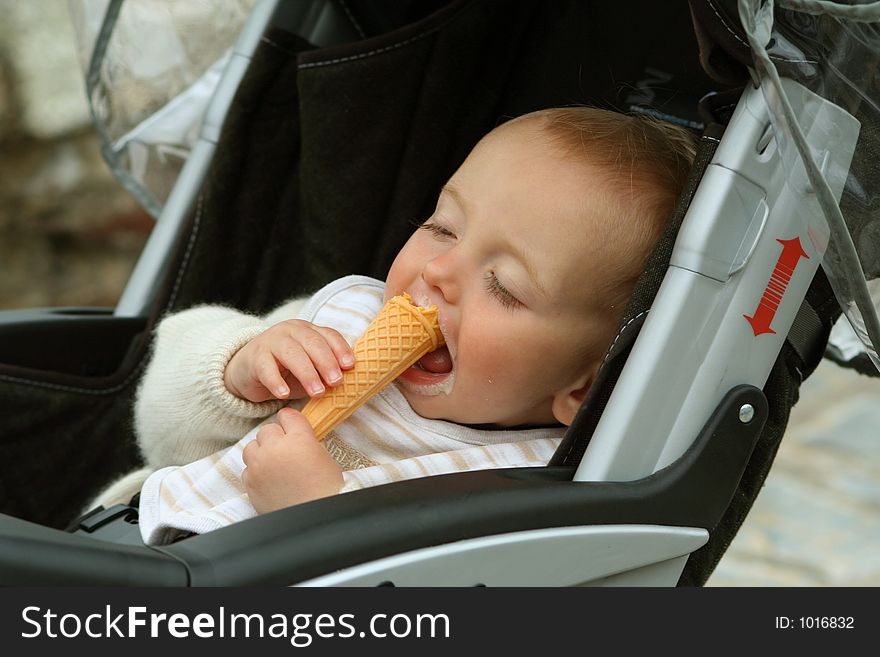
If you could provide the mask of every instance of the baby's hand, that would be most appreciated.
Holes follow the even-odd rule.
[[[283,408],[277,417],[279,424],[272,423],[264,425],[258,432],[256,438],[245,447],[242,455],[246,467],[242,474],[242,480],[251,502],[258,513],[264,513],[338,493],[344,482],[341,469],[314,435],[311,427],[301,413],[289,408]]]
[[[333,329],[316,325],[300,320],[288,320],[274,325],[248,343],[233,355],[224,371],[224,383],[232,394],[255,403],[278,398],[282,399],[320,396],[325,392],[325,384],[332,386],[342,382],[342,369],[349,369],[354,366],[354,354],[342,335]]]

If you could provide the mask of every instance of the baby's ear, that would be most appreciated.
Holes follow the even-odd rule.
[[[583,375],[572,384],[556,394],[553,400],[552,407],[552,411],[555,418],[562,424],[566,426],[570,426],[576,414],[587,395],[592,385],[595,378],[595,370],[591,370],[588,374]]]

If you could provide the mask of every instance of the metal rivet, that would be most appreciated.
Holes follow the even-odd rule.
[[[754,417],[755,411],[754,407],[750,404],[744,404],[739,410],[739,420],[743,423],[747,423],[751,421]]]

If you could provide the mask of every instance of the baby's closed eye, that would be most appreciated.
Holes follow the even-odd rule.
[[[434,219],[430,218],[420,225],[419,228],[431,232],[435,237],[443,239],[453,239],[456,237],[455,233],[448,228],[438,223]]]

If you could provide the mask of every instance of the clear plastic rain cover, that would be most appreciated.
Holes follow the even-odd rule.
[[[156,219],[197,137],[202,118],[228,58],[230,51],[256,0],[69,0],[69,8],[77,36],[80,59],[86,78],[90,106],[102,144],[103,155],[116,176]]]
[[[880,370],[878,309],[880,305],[880,2],[869,3],[852,0],[846,4],[809,0],[739,0],[740,18],[747,32],[754,59],[754,69],[771,112],[773,130],[789,180],[809,180],[805,193],[814,194],[825,220],[828,243],[822,264],[851,327],[840,321],[832,334],[832,342],[847,361],[861,351]],[[818,122],[794,114],[780,83],[780,78],[790,78],[846,111],[826,122],[826,129],[837,133],[845,121],[856,125],[858,134],[843,192],[838,204],[827,183],[834,172],[828,170],[829,153],[811,151],[803,126],[813,129]]]

